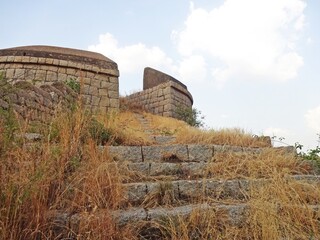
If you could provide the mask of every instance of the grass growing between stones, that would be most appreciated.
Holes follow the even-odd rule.
[[[113,162],[106,151],[99,149],[95,136],[90,134],[92,117],[85,113],[80,105],[71,111],[60,112],[49,125],[40,125],[38,131],[42,133],[42,139],[35,142],[29,142],[22,137],[29,130],[25,123],[18,120],[11,132],[7,131],[12,119],[4,115],[0,115],[0,239],[109,239],[129,239],[133,235],[128,233],[132,230],[119,232],[108,212],[113,209],[118,209],[123,199],[122,183],[126,176],[121,174],[117,166]],[[106,209],[105,214],[100,219],[90,216],[98,209]],[[74,214],[81,216],[87,216],[84,221],[80,222],[76,219],[69,219]],[[32,129],[36,129],[33,124]]]
[[[190,203],[208,203],[211,207],[203,209],[199,208],[192,211],[190,215],[170,216],[148,224],[149,229],[155,228],[151,232],[160,239],[182,239],[186,240],[193,239],[262,239],[266,240],[273,239],[320,239],[320,181],[314,182],[291,177],[295,175],[312,174],[311,165],[298,158],[293,154],[285,154],[275,150],[268,149],[259,153],[251,154],[237,153],[229,154],[223,153],[216,156],[208,166],[208,178],[219,179],[223,182],[229,179],[243,179],[248,181],[248,187],[240,190],[245,198],[240,202],[246,206],[246,213],[238,215],[234,213],[225,211],[218,206],[222,204],[228,207],[237,206],[238,202],[231,192],[222,192],[214,197],[201,196]]]
[[[109,155],[107,149],[102,151],[98,144],[146,145],[151,144],[140,123],[130,111],[94,118],[83,111],[79,106],[72,111],[60,112],[49,125],[39,125],[39,131],[43,136],[41,140],[31,143],[21,137],[17,138],[15,133],[22,135],[27,132],[30,126],[6,115],[0,115],[0,239],[143,239],[142,235],[151,239],[293,239],[320,239],[320,183],[311,182],[306,180],[300,181],[290,178],[290,175],[313,174],[312,165],[298,158],[295,154],[267,148],[253,153],[217,151],[208,164],[203,183],[212,178],[221,181],[240,179],[251,181],[247,190],[243,189],[245,198],[240,201],[234,199],[226,192],[212,197],[206,196],[208,190],[203,190],[203,195],[190,199],[190,204],[206,204],[210,207],[205,209],[196,208],[189,214],[161,218],[156,221],[136,221],[120,228],[113,220],[112,211],[120,209],[130,209],[130,205],[126,204],[124,182],[130,182],[130,178],[138,178],[142,180],[145,176],[132,176],[129,171],[114,162]],[[263,146],[264,143],[238,130],[222,130],[218,134],[188,127],[182,122],[170,119],[146,115],[154,129],[163,134],[177,134],[177,142],[186,143],[224,144],[242,146]],[[140,206],[150,208],[164,206],[169,209],[179,205],[170,180],[162,183],[154,194],[149,195]],[[218,205],[232,206],[240,202],[247,206],[247,212],[240,224],[234,224],[239,216],[231,215]],[[261,184],[257,180],[265,180]]]

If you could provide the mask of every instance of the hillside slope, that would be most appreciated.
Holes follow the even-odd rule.
[[[238,129],[204,130],[193,128],[180,121],[169,118],[159,117],[143,112],[125,111],[104,116],[93,117],[85,113],[80,106],[75,106],[74,110],[61,112],[47,125],[17,121],[11,112],[1,112],[0,119],[1,186],[0,193],[0,239],[7,239],[320,239],[320,179],[315,165],[298,157],[293,147],[273,148],[267,138],[253,136]]]

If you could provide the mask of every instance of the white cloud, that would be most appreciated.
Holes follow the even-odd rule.
[[[211,66],[213,78],[221,83],[226,81],[233,77],[241,77],[251,79],[266,79],[278,81],[286,81],[296,77],[299,69],[303,66],[303,58],[296,52],[295,47],[298,33],[304,28],[304,16],[303,11],[307,4],[302,0],[231,0],[226,0],[221,6],[210,11],[200,8],[195,8],[193,3],[191,3],[191,11],[185,23],[185,27],[181,32],[174,31],[172,35],[177,43],[178,49],[182,56],[189,56],[202,54],[210,58],[221,61],[221,66]]]
[[[108,57],[117,62],[120,73],[132,73],[141,72],[146,66],[153,67],[159,69],[173,69],[173,62],[158,46],[148,47],[141,43],[120,47],[115,37],[111,33],[107,33],[99,36],[99,43],[88,47],[89,50],[101,53]]]
[[[289,135],[291,135],[289,131],[285,129],[279,128],[270,127],[266,129],[265,129],[263,133],[263,135],[272,137],[274,136],[278,138],[284,138],[282,137],[286,138]]]
[[[320,106],[317,107],[312,109],[310,109],[305,115],[305,119],[309,128],[310,128],[317,133],[320,133]]]
[[[273,146],[280,146],[293,145],[295,142],[295,135],[287,129],[270,127],[263,131],[263,135],[266,136],[270,136],[272,139]]]
[[[178,72],[179,78],[185,82],[191,82],[193,81],[200,82],[206,79],[207,72],[205,59],[201,56],[195,55],[184,58],[181,62],[178,67]]]
[[[203,56],[197,55],[183,57],[180,62],[174,63],[172,59],[166,55],[166,53],[157,46],[149,47],[141,43],[124,46],[119,46],[117,39],[110,33],[99,35],[99,43],[88,47],[90,51],[98,52],[108,57],[117,62],[120,73],[126,75],[127,78],[129,74],[141,74],[143,69],[148,66],[163,71],[184,82],[194,82],[203,81],[207,75],[206,62]]]

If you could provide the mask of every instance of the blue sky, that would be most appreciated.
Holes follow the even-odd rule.
[[[320,33],[319,29],[320,15],[320,2],[316,0],[196,0],[192,1],[180,0],[171,1],[167,0],[94,0],[90,1],[78,0],[35,0],[31,1],[15,0],[2,1],[2,9],[0,17],[0,48],[5,48],[26,45],[51,45],[97,51],[116,61],[120,71],[120,94],[126,94],[142,89],[143,67],[150,66],[172,75],[187,85],[194,98],[194,106],[204,114],[206,123],[211,128],[239,127],[255,134],[264,134],[285,137],[285,142],[292,144],[299,142],[309,148],[317,146],[317,133],[320,133],[320,60]]]

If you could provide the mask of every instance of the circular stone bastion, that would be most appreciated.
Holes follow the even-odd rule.
[[[57,82],[75,81],[80,83],[81,94],[83,97],[85,106],[93,112],[99,111],[101,114],[110,110],[117,110],[119,107],[119,73],[117,64],[110,59],[100,54],[88,51],[50,46],[25,46],[23,47],[9,48],[0,50],[0,71],[5,79],[13,83],[20,81],[27,81],[32,83],[36,86],[40,86],[44,84],[51,84]]]

